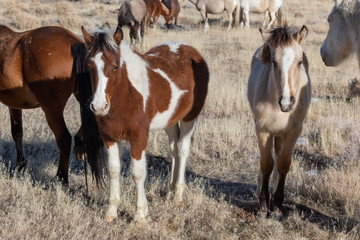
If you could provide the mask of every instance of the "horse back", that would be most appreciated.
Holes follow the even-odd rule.
[[[0,89],[7,97],[0,100],[7,105],[18,108],[31,108],[39,106],[39,104],[43,106],[56,99],[58,106],[64,105],[74,89],[75,85],[75,81],[71,78],[73,61],[71,53],[71,45],[76,42],[81,42],[81,40],[70,32],[60,27],[44,27],[20,33],[15,33],[11,41],[7,45],[6,51],[2,52],[0,66],[3,70],[0,75]]]

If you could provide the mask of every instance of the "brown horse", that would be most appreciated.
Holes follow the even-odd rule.
[[[4,104],[9,107],[11,119],[11,133],[16,146],[17,154],[16,168],[20,171],[25,167],[27,162],[23,152],[23,140],[22,109],[28,109],[41,107],[45,114],[48,123],[55,136],[57,145],[60,151],[59,162],[57,176],[64,184],[68,184],[68,179],[69,159],[71,147],[71,136],[65,124],[63,115],[63,111],[67,101],[72,93],[76,90],[76,67],[73,63],[72,45],[84,43],[81,39],[66,29],[59,27],[43,27],[28,31],[19,33],[13,31],[6,26],[0,25],[0,101]],[[78,160],[83,154],[83,150],[80,146],[81,134],[80,136],[80,129],[76,137],[77,154]]]
[[[307,35],[307,29],[304,25],[299,32],[295,32],[289,29],[286,26],[277,28],[269,32],[264,32],[260,31],[266,43],[256,51],[251,62],[251,72],[248,85],[248,100],[254,116],[256,132],[260,151],[260,167],[257,190],[260,206],[260,214],[266,216],[269,210],[274,210],[275,214],[279,214],[281,216],[284,212],[283,205],[285,179],[290,167],[292,154],[295,143],[301,132],[304,119],[306,115],[310,102],[311,96],[311,90],[310,79],[308,73],[308,61],[302,49],[301,44]],[[273,200],[270,204],[269,187],[269,178],[273,171]],[[273,158],[272,153],[273,148],[275,155],[275,159]],[[274,209],[271,208],[274,203]]]
[[[185,165],[190,152],[191,138],[194,130],[197,117],[203,107],[207,93],[209,74],[207,64],[201,56],[194,48],[187,45],[176,43],[169,43],[155,47],[143,55],[133,51],[123,39],[123,33],[118,27],[112,38],[105,33],[90,34],[83,28],[83,34],[88,50],[87,59],[89,63],[91,79],[91,85],[88,89],[93,96],[90,100],[90,109],[95,113],[101,136],[106,146],[108,154],[108,169],[110,184],[109,206],[106,215],[106,221],[111,221],[117,217],[117,209],[120,197],[119,175],[120,171],[120,150],[119,141],[126,140],[130,142],[131,148],[131,163],[130,167],[136,186],[137,203],[136,220],[145,221],[148,209],[144,186],[146,175],[146,162],[145,151],[150,130],[165,129],[169,139],[170,149],[173,156],[172,161],[172,171],[170,187],[175,190],[175,200],[181,201],[185,183]],[[101,175],[103,163],[96,158],[91,160],[88,155],[89,162],[96,177]],[[92,137],[86,137],[87,140],[92,141]],[[87,130],[83,128],[86,135]]]
[[[158,0],[144,0],[146,5],[147,11],[146,18],[146,28],[149,29],[150,22],[153,17],[154,21],[154,28],[156,28],[158,19],[161,16],[159,15],[167,16],[171,13],[170,12],[168,8],[161,2]]]
[[[167,26],[169,29],[172,25],[170,24],[174,23],[176,26],[177,24],[178,15],[180,11],[180,5],[178,0],[161,0],[164,5],[165,5],[168,10],[169,8],[169,13],[163,12],[164,13],[163,15],[166,21]]]

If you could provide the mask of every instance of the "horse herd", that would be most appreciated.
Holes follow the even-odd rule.
[[[23,170],[27,162],[23,152],[22,109],[41,107],[48,123],[55,136],[57,145],[60,151],[57,175],[64,185],[68,185],[69,158],[71,149],[71,136],[65,124],[63,110],[68,99],[72,93],[80,103],[82,125],[76,135],[74,151],[78,160],[82,161],[86,158],[98,183],[103,182],[103,171],[107,163],[110,192],[106,220],[110,222],[117,217],[117,210],[120,197],[120,151],[119,141],[128,140],[131,146],[131,161],[130,168],[136,187],[137,208],[135,219],[140,222],[145,221],[148,209],[145,191],[146,165],[145,151],[150,130],[165,129],[168,136],[172,160],[170,188],[175,191],[175,201],[181,202],[185,185],[185,165],[190,152],[191,139],[198,117],[205,102],[208,89],[209,70],[206,62],[196,49],[183,43],[168,43],[159,45],[142,54],[135,51],[124,41],[122,29],[118,26],[113,36],[103,32],[90,33],[82,27],[84,41],[69,31],[61,27],[50,26],[19,33],[13,31],[4,25],[0,25],[0,101],[10,109],[11,132],[17,151],[16,170]],[[257,192],[260,206],[259,215],[285,214],[283,206],[285,179],[290,167],[293,148],[301,132],[304,119],[310,103],[311,91],[307,59],[301,46],[309,30],[304,26],[297,32],[285,26],[280,26],[269,31],[259,30],[265,42],[253,55],[248,85],[248,100],[253,113],[260,152],[260,167]],[[358,22],[354,21],[360,13],[359,0],[337,0],[329,18],[329,31],[321,49],[321,55],[326,66],[335,66],[355,50],[359,57],[360,41],[353,36],[359,36]],[[273,194],[269,194],[269,179],[273,172]],[[275,159],[271,153],[273,148],[275,153]]]
[[[226,11],[229,19],[228,30],[230,30],[232,25],[238,26],[239,25],[249,27],[249,12],[264,13],[264,18],[263,27],[265,28],[268,17],[270,18],[267,27],[268,29],[275,23],[276,19],[281,23],[281,10],[282,0],[199,0],[188,0],[193,4],[194,4],[201,15],[205,24],[205,31],[209,30],[208,18],[208,14],[218,14]],[[158,19],[160,15],[164,16],[168,28],[173,27],[172,22],[177,26],[177,21],[180,10],[180,5],[178,0],[127,0],[122,3],[118,13],[118,27],[128,26],[130,29],[130,38],[132,42],[138,41],[142,41],[145,31],[145,24],[148,30],[152,18],[154,21],[154,27],[156,27]]]

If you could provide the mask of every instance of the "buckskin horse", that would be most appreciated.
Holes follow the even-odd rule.
[[[302,49],[301,44],[307,35],[307,29],[304,25],[297,33],[284,25],[269,32],[260,31],[265,42],[263,46],[256,51],[252,59],[251,66],[251,71],[248,83],[248,100],[253,113],[260,152],[260,167],[257,192],[259,198],[260,208],[260,215],[267,216],[273,210],[276,216],[280,217],[285,213],[283,206],[285,179],[290,167],[292,154],[295,143],[302,130],[303,122],[310,104],[311,94],[311,90],[310,79],[308,73],[308,61]],[[273,171],[273,197],[270,202],[269,189],[269,178]],[[274,149],[275,155],[275,160],[272,155],[272,149]]]
[[[67,101],[73,92],[77,98],[76,90],[77,88],[76,80],[77,76],[76,70],[77,66],[73,64],[72,46],[84,43],[81,39],[69,31],[61,27],[43,27],[28,31],[18,33],[3,25],[0,26],[0,101],[9,108],[11,123],[11,134],[16,146],[17,155],[16,164],[18,171],[23,170],[27,162],[23,149],[23,138],[22,109],[30,109],[39,107],[44,111],[46,118],[48,124],[55,136],[57,145],[60,150],[57,177],[67,186],[68,180],[69,158],[71,150],[71,136],[65,124],[63,115],[63,111]],[[76,155],[79,161],[84,158],[85,151],[82,145],[81,127],[75,138],[76,146]]]
[[[169,144],[172,155],[172,168],[170,184],[170,188],[175,190],[175,201],[181,201],[185,185],[185,165],[190,152],[191,138],[194,131],[196,120],[204,104],[208,88],[209,74],[206,62],[194,48],[185,44],[175,43],[167,43],[153,48],[143,55],[134,51],[123,39],[122,29],[118,28],[112,37],[102,31],[91,35],[82,27],[83,34],[88,51],[86,58],[90,67],[91,84],[87,80],[81,83],[89,83],[87,86],[80,85],[80,92],[86,92],[81,88],[86,88],[89,95],[94,95],[87,101],[81,102],[82,109],[95,113],[101,137],[107,149],[108,159],[108,173],[110,184],[109,203],[105,220],[110,222],[117,217],[117,209],[120,197],[120,150],[119,141],[126,140],[131,144],[131,159],[130,170],[136,185],[137,208],[135,220],[143,223],[148,212],[148,206],[144,186],[146,175],[146,160],[145,151],[150,130],[165,129],[169,139]],[[96,179],[102,179],[102,173],[105,162],[98,158],[92,158],[88,156],[88,160]],[[86,146],[95,146],[100,142],[92,143],[93,139],[86,134],[93,127],[86,127],[83,121]],[[86,122],[86,118],[81,118]]]

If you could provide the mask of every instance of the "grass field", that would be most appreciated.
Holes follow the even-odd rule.
[[[58,151],[53,134],[47,124],[43,112],[39,109],[23,111],[25,156],[29,159],[25,177],[10,179],[7,171],[16,158],[15,146],[11,138],[8,108],[0,104],[0,161],[1,165],[0,180],[0,239],[360,239],[360,100],[357,96],[348,101],[350,81],[359,76],[359,64],[353,57],[337,68],[326,68],[320,57],[320,48],[328,29],[327,16],[333,5],[332,0],[285,0],[283,8],[284,14],[290,24],[298,30],[304,23],[310,31],[302,47],[309,59],[313,98],[301,136],[308,143],[295,145],[292,164],[285,187],[285,204],[290,216],[280,221],[274,218],[264,219],[256,217],[257,201],[255,194],[259,164],[259,154],[253,121],[246,95],[251,58],[255,50],[264,43],[258,30],[262,23],[263,15],[250,14],[250,29],[234,29],[226,32],[227,20],[226,15],[211,15],[210,30],[204,33],[200,15],[192,3],[182,0],[178,24],[183,28],[175,32],[162,29],[165,20],[160,19],[158,28],[146,33],[144,45],[135,47],[142,53],[158,43],[172,41],[186,42],[198,49],[208,63],[210,71],[209,94],[194,135],[191,154],[187,167],[187,189],[184,202],[179,206],[174,203],[172,192],[167,192],[170,164],[166,135],[163,131],[151,133],[148,149],[148,175],[146,189],[150,212],[145,225],[140,225],[133,221],[136,206],[134,185],[129,174],[129,146],[124,143],[121,186],[121,201],[118,212],[120,217],[110,224],[103,221],[107,205],[108,189],[96,189],[94,182],[90,181],[88,197],[86,195],[83,164],[77,162],[72,154],[71,159],[70,188],[64,191],[59,183],[49,190],[45,186],[56,175]],[[0,0],[0,23],[20,31],[47,25],[61,25],[78,34],[82,25],[91,30],[117,27],[116,10],[120,7],[119,1],[100,1],[84,0],[69,2],[34,0]],[[79,105],[71,96],[64,114],[69,129],[73,136],[80,126]],[[128,30],[124,34],[128,41]]]

